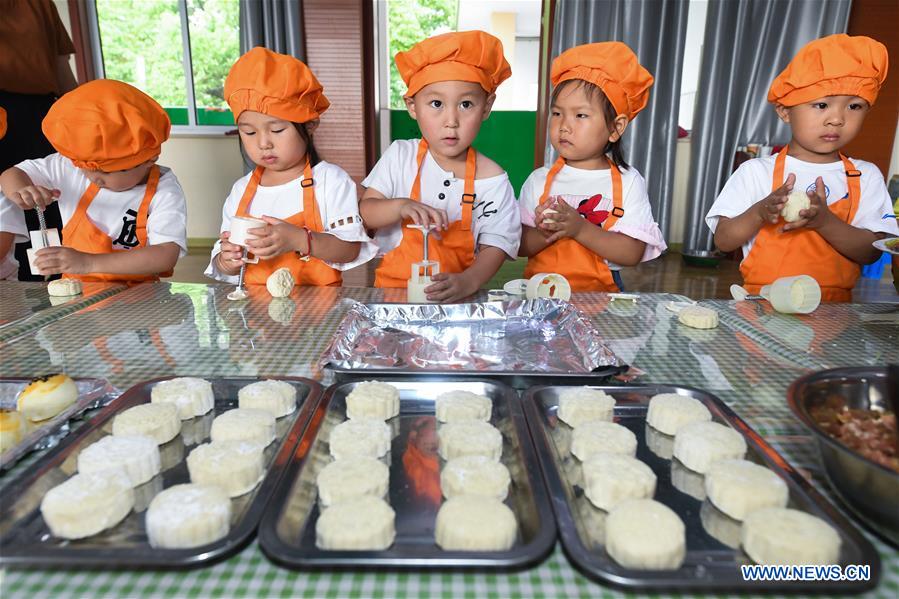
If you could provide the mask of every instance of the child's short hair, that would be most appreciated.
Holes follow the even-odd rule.
[[[551,104],[555,104],[561,91],[573,84],[582,89],[590,102],[596,100],[599,104],[607,126],[611,131],[618,113],[602,89],[594,83],[579,79],[569,79],[562,82],[554,88],[551,98]],[[619,169],[626,170],[630,168],[624,159],[621,141],[621,137],[615,141],[609,141],[603,151]]]

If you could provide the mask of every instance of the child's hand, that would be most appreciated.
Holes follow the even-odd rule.
[[[460,273],[447,273],[441,272],[431,278],[435,282],[424,289],[426,296],[429,301],[445,302],[452,302],[462,299],[471,295],[478,290],[478,285],[466,272]]]
[[[793,187],[795,180],[795,174],[789,174],[783,185],[776,189],[769,195],[755,204],[756,213],[761,220],[763,224],[771,223],[772,224],[777,223],[781,217],[781,212]]]
[[[447,229],[448,223],[448,218],[445,211],[436,209],[419,202],[410,199],[406,199],[400,210],[401,220],[410,219],[414,224],[424,226],[431,224],[436,225],[437,236],[439,239],[439,231]]]
[[[810,207],[799,212],[800,220],[790,223],[785,224],[782,230],[787,231],[800,228],[814,229],[820,229],[833,215],[827,204],[825,186],[821,177],[817,177],[815,185],[815,192],[809,195],[810,203]]]
[[[559,200],[552,207],[558,214],[552,214],[549,222],[544,218],[538,228],[551,233],[546,240],[548,245],[566,237],[575,239],[581,232],[588,223],[579,213],[566,202]]]
[[[93,255],[63,246],[40,248],[35,255],[35,264],[42,275],[65,274],[87,274],[93,272]]]
[[[219,262],[218,267],[223,273],[231,275],[238,273],[243,264],[242,258],[243,256],[243,248],[229,241],[230,235],[230,231],[224,231],[220,237],[220,243]]]
[[[60,196],[60,190],[56,189],[51,189],[37,185],[29,185],[22,188],[8,196],[11,201],[21,208],[25,210],[33,209],[37,207],[43,210]]]
[[[302,229],[284,221],[270,216],[261,216],[262,220],[266,221],[266,226],[251,229],[247,232],[256,237],[247,241],[248,249],[256,256],[262,259],[267,259],[298,250],[307,250],[305,238],[306,232]]]
[[[546,238],[550,237],[554,232],[543,227],[541,225],[548,220],[553,221],[556,215],[552,212],[558,212],[554,206],[555,203],[564,202],[557,196],[550,196],[545,202],[538,204],[535,210],[535,229],[542,233],[545,239]],[[549,214],[545,214],[547,210],[553,210]]]

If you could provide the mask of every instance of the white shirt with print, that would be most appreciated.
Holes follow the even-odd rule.
[[[180,256],[185,256],[187,249],[186,203],[183,191],[173,172],[165,167],[160,167],[160,177],[155,194],[150,203],[147,224],[147,241],[150,246],[171,242],[176,243],[180,249]],[[87,218],[100,230],[111,238],[114,249],[127,250],[137,246],[137,238],[134,232],[137,214],[144,197],[146,185],[139,185],[126,191],[113,191],[101,188],[87,209]],[[56,153],[43,158],[21,162],[15,166],[26,173],[35,185],[61,190],[57,200],[63,225],[67,224],[74,214],[80,200],[90,183],[80,169],[76,168],[68,158]],[[0,231],[15,233],[17,242],[29,241],[28,232],[23,211],[4,196],[0,195]]]
[[[641,261],[650,260],[660,255],[667,247],[662,234],[653,216],[644,179],[635,168],[621,169],[622,185],[622,206],[624,213],[611,228],[609,232],[617,232],[646,243]],[[611,169],[591,170],[576,168],[565,164],[554,177],[549,195],[562,198],[568,205],[577,210],[580,204],[599,194],[603,197],[592,210],[612,212],[613,204]],[[532,172],[522,187],[519,200],[521,223],[527,226],[535,227],[536,208],[543,192],[549,168],[541,167]]]
[[[733,174],[727,182],[706,216],[706,225],[715,233],[720,217],[734,218],[742,214],[754,204],[768,196],[772,190],[772,183],[776,154],[765,157],[752,159],[742,164]],[[882,175],[877,166],[864,160],[850,159],[860,173],[861,192],[860,205],[850,225],[858,228],[895,235],[899,234],[889,195]],[[808,162],[787,156],[784,171],[784,180],[791,173],[797,177],[792,189],[814,191],[816,178],[822,176],[829,205],[848,197],[848,185],[842,161],[821,164]],[[747,257],[755,241],[755,236],[743,245],[743,255]]]
[[[378,250],[365,231],[359,212],[356,184],[343,169],[336,165],[321,160],[312,169],[316,202],[325,232],[347,242],[362,242],[357,259],[348,263],[325,263],[338,270],[344,271],[370,261]],[[303,211],[303,175],[296,179],[280,185],[268,186],[259,185],[249,207],[249,215],[255,217],[268,216],[280,219],[285,219]],[[235,182],[222,210],[221,232],[230,231],[230,223],[237,210],[252,174],[249,173]],[[212,251],[210,263],[203,274],[217,280],[236,284],[239,276],[225,274],[219,271],[214,260],[220,252],[220,242],[216,241]]]
[[[474,184],[476,197],[472,213],[472,229],[475,246],[489,246],[499,248],[511,259],[517,258],[521,229],[513,189],[506,172],[496,176],[475,180]],[[362,182],[363,187],[375,189],[388,198],[409,198],[418,168],[416,160],[420,139],[394,141],[384,153],[371,172]],[[421,197],[420,201],[426,205],[445,211],[450,224],[461,220],[462,212],[461,202],[464,191],[464,173],[457,174],[442,169],[428,151],[423,161],[420,182]],[[403,233],[400,222],[378,230],[375,239],[382,256],[400,245]]]

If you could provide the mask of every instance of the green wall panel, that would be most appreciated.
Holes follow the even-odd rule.
[[[517,195],[523,182],[534,169],[534,149],[536,113],[529,111],[494,111],[483,124],[474,144],[478,150],[502,166],[508,174]],[[417,138],[421,136],[417,124],[405,110],[391,110],[391,140]]]

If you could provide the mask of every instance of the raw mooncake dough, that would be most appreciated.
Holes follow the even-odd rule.
[[[676,513],[662,503],[649,499],[634,499],[623,502],[611,511],[606,521],[606,548],[610,556],[623,567],[644,570],[670,570],[680,568],[686,553],[685,526]]]
[[[292,413],[296,408],[297,400],[297,393],[295,387],[285,381],[269,380],[263,380],[245,386],[238,391],[238,404],[240,408],[256,408],[269,411],[277,419]]]
[[[592,421],[612,421],[615,404],[615,399],[602,391],[585,387],[578,387],[564,390],[559,397],[558,418],[564,422],[575,428],[584,423]]]
[[[178,407],[181,420],[187,420],[207,413],[214,407],[214,395],[211,383],[204,379],[192,377],[180,377],[160,382],[154,385],[151,391],[151,403],[173,403]]]
[[[77,464],[79,473],[91,473],[123,470],[129,479],[133,488],[148,481],[161,471],[161,464],[160,453],[156,442],[152,438],[144,436],[113,436],[104,437],[83,449],[78,455]]]
[[[384,420],[390,419],[398,415],[400,406],[399,391],[392,385],[385,383],[373,381],[367,381],[357,384],[346,398],[346,416],[351,419],[362,418],[374,418]]]
[[[718,326],[718,313],[712,309],[696,305],[692,305],[681,309],[678,313],[678,319],[680,323],[686,326],[698,329],[711,329]]]
[[[592,455],[599,452],[617,453],[635,457],[637,446],[637,439],[633,432],[623,426],[612,422],[593,421],[584,424],[574,429],[572,436],[571,453],[582,462]]]
[[[438,421],[447,423],[471,420],[489,421],[492,413],[492,401],[485,396],[470,392],[458,390],[446,392],[436,397],[435,408],[436,416]]]
[[[91,536],[116,525],[124,519],[134,506],[134,492],[129,479],[123,470],[108,472],[84,473],[77,474],[47,492],[43,498],[40,508],[43,517],[54,536],[66,539],[78,539]]]
[[[630,499],[652,498],[656,488],[656,476],[646,464],[628,455],[608,453],[596,453],[582,463],[585,494],[592,504],[599,508],[609,511],[623,501]]]
[[[389,467],[381,461],[372,457],[352,456],[329,463],[321,470],[316,478],[321,504],[326,507],[344,500],[363,495],[370,495],[375,497],[382,498],[386,495],[389,483]]]
[[[276,432],[276,423],[275,418],[269,411],[253,408],[237,408],[222,413],[213,420],[210,432],[210,437],[213,442],[222,441],[250,441],[259,443],[264,447],[268,446],[275,438]]]
[[[703,403],[696,399],[689,397],[671,393],[664,393],[653,396],[649,403],[647,415],[647,422],[655,429],[668,435],[675,435],[679,429],[685,425],[695,421],[711,421],[711,414]]]
[[[395,536],[395,511],[382,499],[367,494],[336,503],[324,509],[319,516],[316,523],[316,547],[326,550],[382,550],[392,546]]]
[[[82,282],[76,279],[61,278],[49,282],[47,287],[48,295],[52,297],[65,297],[78,295],[82,293]]]
[[[155,548],[190,548],[205,545],[220,539],[227,535],[229,529],[231,516],[231,501],[225,492],[217,486],[197,484],[179,484],[166,489],[154,497],[148,509],[145,519],[147,533],[150,545]]]
[[[338,460],[352,456],[359,456],[377,458],[384,456],[390,449],[391,441],[391,429],[383,420],[370,418],[364,419],[358,418],[340,423],[332,429],[329,439],[330,454]]]
[[[782,216],[786,222],[795,222],[801,220],[800,211],[809,209],[811,204],[810,198],[806,192],[802,190],[794,190],[787,198],[787,200],[781,211]]]
[[[839,563],[841,540],[839,535],[829,524],[814,516],[794,509],[772,507],[753,511],[744,520],[741,532],[741,543],[748,556],[757,564],[770,565],[823,565]]]
[[[675,437],[674,448],[674,456],[685,466],[698,473],[705,474],[714,462],[725,459],[740,459],[744,457],[747,447],[743,436],[739,433],[727,426],[713,422],[700,422],[689,424],[679,429]]]
[[[710,468],[705,477],[705,487],[708,498],[720,511],[737,520],[742,520],[750,513],[758,509],[769,507],[786,507],[789,497],[789,493],[786,483],[777,475],[769,469],[746,460],[738,459],[716,461]]]
[[[180,431],[182,424],[178,407],[173,403],[151,403],[134,406],[120,413],[113,418],[112,431],[114,436],[129,435],[140,435],[150,437],[159,445],[164,444],[176,437]]]
[[[445,464],[441,472],[440,481],[443,497],[450,498],[461,495],[480,495],[494,498],[501,501],[505,500],[511,480],[508,468],[504,465],[488,457],[479,455],[471,455],[451,459]]]
[[[294,278],[289,268],[284,267],[276,270],[266,279],[266,287],[269,293],[275,298],[281,298],[289,296],[293,289],[295,282]]]
[[[487,457],[498,462],[502,455],[502,434],[490,424],[482,421],[472,420],[445,424],[438,429],[439,444],[438,449],[440,455],[443,459],[448,461],[454,458],[470,455],[479,455]]]
[[[436,544],[445,550],[476,551],[506,551],[514,545],[517,535],[517,523],[511,509],[498,500],[482,496],[462,495],[446,500],[437,513],[435,529]]]
[[[237,497],[252,490],[262,479],[264,475],[263,447],[258,443],[243,441],[221,441],[199,445],[186,457],[191,483],[214,485],[223,489],[229,497]]]

